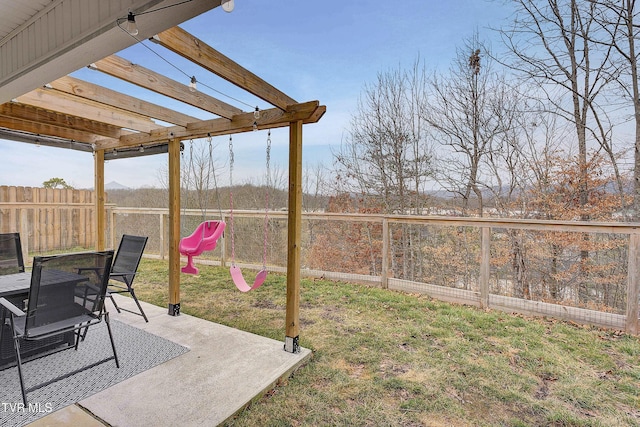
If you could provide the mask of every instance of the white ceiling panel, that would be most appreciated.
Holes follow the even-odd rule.
[[[219,5],[221,0],[193,0],[189,1],[161,0],[0,0],[0,97],[0,105],[60,77],[64,76],[134,44],[135,40],[118,27],[118,23],[125,19],[129,10],[138,13],[157,9],[152,18],[138,21],[139,39],[147,38],[179,24]]]

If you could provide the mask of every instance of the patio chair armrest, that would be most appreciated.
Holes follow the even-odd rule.
[[[138,273],[136,272],[111,272],[110,275],[110,277],[114,277],[115,276],[119,277],[130,276],[134,276]]]
[[[101,289],[97,286],[91,283],[84,283],[83,286],[91,289],[97,292],[101,291],[99,290]]]
[[[81,274],[86,271],[91,271],[95,273],[95,274],[99,276],[100,274],[104,269],[105,268],[97,267],[81,267],[79,268],[78,269],[78,274]]]
[[[85,274],[85,272],[93,272],[99,279],[101,276],[102,273],[103,275],[104,268],[100,267],[79,267],[78,270],[78,274]]]
[[[16,316],[25,316],[26,314],[21,310],[13,304],[4,298],[0,296],[0,305],[1,305],[7,309]]]

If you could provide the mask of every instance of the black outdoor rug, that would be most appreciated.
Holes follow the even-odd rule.
[[[114,359],[107,361],[28,393],[28,405],[24,408],[21,395],[17,367],[0,370],[0,426],[6,427],[23,426],[51,413],[82,400],[139,373],[165,362],[188,351],[186,347],[120,322],[112,320],[111,324],[121,368],[116,368]],[[26,388],[49,381],[113,355],[105,322],[92,327],[77,351],[70,349],[22,364]]]

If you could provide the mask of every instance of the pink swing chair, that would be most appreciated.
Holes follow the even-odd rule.
[[[179,250],[182,255],[187,256],[187,265],[181,268],[181,272],[189,274],[198,274],[199,270],[193,263],[193,257],[199,255],[205,251],[210,251],[215,249],[218,240],[221,236],[226,226],[225,222],[221,221],[209,220],[201,223],[191,235],[181,239],[179,245]]]

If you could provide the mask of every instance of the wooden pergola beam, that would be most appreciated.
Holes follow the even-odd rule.
[[[289,106],[298,102],[293,99],[256,75],[241,66],[226,56],[212,48],[203,41],[190,34],[179,27],[174,27],[160,33],[152,38],[153,41],[195,63],[237,86],[249,92],[284,111]]]
[[[128,111],[166,122],[181,126],[186,126],[187,124],[199,120],[192,116],[161,106],[97,85],[73,77],[67,76],[54,81],[49,84],[53,89],[84,98],[112,107]]]
[[[0,115],[31,122],[36,127],[43,124],[67,128],[90,133],[116,139],[122,136],[121,128],[108,124],[94,121],[58,112],[47,110],[29,105],[10,102],[0,105]]]
[[[175,81],[146,68],[128,61],[115,55],[112,55],[91,65],[91,68],[131,83],[185,103],[225,118],[230,119],[235,115],[241,113],[242,110],[199,91],[193,92],[189,90],[188,86]]]
[[[117,143],[118,139],[106,139],[102,136],[79,130],[42,123],[41,123],[0,115],[0,128],[5,128],[19,131],[34,135],[34,139],[39,135],[60,138],[67,140],[80,142],[88,144],[112,144]],[[63,143],[54,145],[58,146],[63,146]],[[51,144],[42,144],[45,145],[53,145]]]
[[[221,118],[201,121],[189,124],[186,129],[179,127],[168,127],[152,132],[148,135],[142,134],[132,134],[121,137],[118,142],[106,142],[100,146],[104,148],[116,148],[141,145],[166,141],[174,138],[180,140],[232,134],[237,133],[249,132],[253,130],[253,125],[255,121],[260,129],[266,129],[280,127],[287,127],[293,121],[301,121],[305,123],[313,123],[319,119],[326,110],[325,106],[320,106],[317,100],[305,103],[289,106],[289,110],[284,112],[275,108],[261,111],[260,119],[256,120],[252,113],[244,113],[234,116],[233,121]]]
[[[37,89],[15,99],[18,102],[53,111],[64,112],[69,115],[75,116],[104,123],[122,128],[148,133],[163,127],[156,124],[146,116],[141,115],[114,108],[106,109],[104,105],[82,98],[51,89]]]

